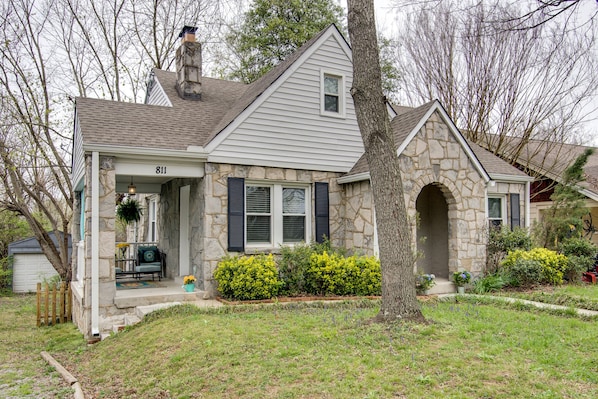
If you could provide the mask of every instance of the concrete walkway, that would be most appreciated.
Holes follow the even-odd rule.
[[[538,308],[545,309],[561,310],[565,311],[573,309],[578,315],[585,316],[598,316],[598,311],[596,311],[585,309],[575,308],[559,305],[550,304],[516,298],[496,296],[479,295],[471,294],[464,294],[462,296],[483,298],[487,299],[489,298],[493,300],[506,302],[511,303],[521,303],[527,305],[534,306]],[[442,295],[438,295],[439,298],[445,298],[454,297],[459,294],[444,294]]]

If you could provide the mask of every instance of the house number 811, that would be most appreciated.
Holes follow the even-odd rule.
[[[166,174],[166,166],[156,166],[155,173],[158,174]]]

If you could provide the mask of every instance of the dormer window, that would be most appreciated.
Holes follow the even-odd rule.
[[[321,86],[322,87],[321,112],[323,115],[339,117],[344,117],[344,96],[343,98],[344,78],[340,75],[323,72]]]

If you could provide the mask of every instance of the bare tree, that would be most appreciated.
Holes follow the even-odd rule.
[[[353,86],[351,90],[355,105],[357,118],[365,149],[365,153],[369,166],[377,218],[377,224],[382,272],[382,304],[378,319],[382,321],[404,319],[423,320],[419,304],[416,299],[415,280],[413,271],[414,261],[411,248],[411,234],[409,226],[397,153],[390,127],[390,122],[386,109],[386,103],[382,88],[382,81],[374,13],[373,0],[348,0],[348,24],[353,54]]]
[[[39,241],[42,251],[63,279],[70,280],[67,233],[72,211],[72,192],[68,154],[64,146],[69,140],[56,129],[60,125],[53,112],[55,97],[51,92],[49,83],[55,71],[48,59],[52,49],[43,42],[43,31],[48,23],[48,2],[28,0],[14,0],[0,5],[0,28],[2,45],[0,49],[0,159],[2,165],[0,176],[0,206],[23,216]],[[44,225],[44,220],[48,221],[56,235],[57,243],[53,242]]]
[[[419,103],[438,98],[467,137],[511,162],[548,169],[553,168],[545,157],[549,152],[560,151],[560,143],[569,141],[581,132],[582,125],[591,110],[586,107],[598,89],[598,77],[594,54],[595,36],[567,31],[555,22],[524,30],[506,29],[506,22],[499,26],[488,22],[506,16],[519,15],[519,8],[494,4],[491,8],[482,2],[464,8],[464,2],[442,2],[433,11],[422,8],[409,16],[399,37],[403,51],[403,97],[407,103]],[[529,143],[538,140],[552,145],[535,154]],[[509,25],[514,28],[518,22],[514,20]]]
[[[65,232],[69,231],[73,201],[70,174],[70,153],[72,125],[72,105],[66,98],[78,95],[132,101],[141,100],[147,74],[152,67],[168,68],[172,59],[177,34],[184,24],[201,25],[206,38],[219,34],[218,26],[230,7],[235,6],[239,0],[205,1],[181,0],[113,0],[100,2],[89,0],[15,0],[0,3],[0,177],[0,207],[24,216],[41,245],[43,252],[60,275],[68,281],[71,276]],[[55,245],[47,231],[52,229],[59,239]]]

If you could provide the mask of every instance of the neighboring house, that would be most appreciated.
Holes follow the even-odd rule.
[[[8,244],[8,255],[13,257],[13,279],[12,288],[13,292],[18,293],[34,292],[37,288],[37,283],[42,283],[59,275],[44,254],[38,241],[35,237],[31,237]],[[50,237],[58,247],[54,232],[50,231]],[[69,235],[68,248],[70,257],[72,247],[71,240]]]
[[[144,105],[83,98],[76,101],[73,170],[75,197],[73,232],[77,254],[73,263],[74,320],[86,336],[94,336],[110,328],[110,317],[129,311],[115,306],[114,240],[114,201],[116,193],[126,193],[129,185],[156,201],[155,232],[159,248],[167,254],[166,278],[176,278],[193,273],[207,297],[217,294],[212,272],[225,254],[276,252],[280,246],[329,238],[333,245],[376,255],[377,237],[372,192],[350,90],[352,83],[351,48],[334,25],[326,28],[262,78],[248,85],[203,77],[201,73],[201,49],[192,32],[182,32],[183,42],[177,52],[177,72],[153,70]],[[419,268],[447,280],[451,272],[464,269],[479,274],[486,261],[486,235],[489,224],[522,225],[529,224],[529,184],[532,179],[481,148],[466,141],[437,100],[414,109],[388,106],[404,179],[405,197],[412,223],[414,242],[424,254]],[[147,229],[140,239],[149,237]]]
[[[565,170],[581,155],[590,147],[579,145],[539,141],[533,140],[528,143],[518,157],[517,162],[530,170],[530,174],[538,176],[532,184],[530,194],[530,222],[542,222],[543,215],[552,205],[550,198],[554,191],[555,185],[562,181],[562,176]],[[598,234],[594,234],[598,221],[598,149],[594,148],[595,152],[589,158],[584,168],[585,181],[581,182],[578,191],[586,197],[586,206],[590,212],[584,218],[584,235],[598,245]]]

